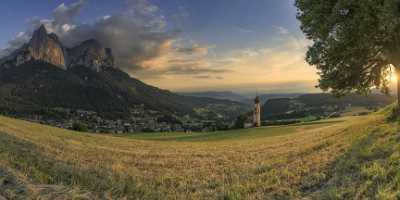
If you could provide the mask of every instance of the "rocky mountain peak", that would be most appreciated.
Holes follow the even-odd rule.
[[[96,71],[101,71],[101,67],[113,67],[114,63],[114,59],[112,55],[111,49],[103,47],[99,41],[95,39],[90,39],[83,42],[79,45],[69,50],[69,63],[68,63],[70,67],[77,66],[86,66]]]
[[[30,40],[34,40],[47,37],[48,33],[47,35],[47,31],[44,25],[42,25],[36,30],[35,30],[32,36],[32,39]]]
[[[93,39],[89,39],[85,41],[84,41],[79,45],[81,46],[86,46],[96,48],[102,48],[102,47],[101,43],[97,40],[92,38]]]
[[[34,32],[30,41],[4,58],[0,59],[0,66],[8,68],[21,65],[28,62],[37,60],[46,62],[56,66],[62,69],[67,69],[64,49],[61,43],[56,35],[52,33],[48,35],[46,28],[42,25]]]
[[[41,60],[60,67],[66,70],[66,65],[64,49],[61,43],[58,38],[55,34],[48,34],[46,28],[42,25],[33,33],[32,37],[27,46],[30,58],[34,60]]]
[[[74,47],[69,49],[65,48],[55,33],[48,33],[44,25],[41,25],[38,29],[33,32],[32,37],[29,42],[25,44],[19,49],[8,56],[0,60],[0,65],[7,67],[18,66],[33,60],[37,60],[46,62],[65,70],[77,66],[81,66],[88,67],[97,72],[101,71],[103,67],[114,67],[114,59],[112,55],[111,49],[103,47],[99,41],[95,39],[89,39]]]

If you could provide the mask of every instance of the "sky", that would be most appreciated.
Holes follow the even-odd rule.
[[[299,27],[293,0],[134,0],[37,0],[33,1],[19,0],[4,0],[0,6],[0,24],[4,27],[0,33],[0,56],[6,55],[29,40],[31,34],[40,24],[44,24],[49,32],[55,32],[67,46],[73,46],[86,39],[95,38],[113,50],[117,66],[132,76],[157,87],[174,91],[194,91],[229,90],[241,93],[264,92],[282,93],[291,92],[315,92],[318,78],[315,68],[304,62],[305,53],[310,42],[305,39]]]

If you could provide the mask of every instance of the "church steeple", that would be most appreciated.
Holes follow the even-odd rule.
[[[256,96],[254,100],[254,104],[253,119],[253,123],[255,127],[260,127],[261,125],[261,106],[260,97],[259,99],[258,90],[256,93]]]
[[[254,100],[254,102],[255,104],[260,103],[260,100],[258,95],[257,95]]]

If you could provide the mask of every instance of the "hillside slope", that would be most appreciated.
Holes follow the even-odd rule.
[[[309,116],[314,116],[325,117],[334,112],[340,112],[345,110],[349,107],[380,108],[388,105],[394,102],[395,98],[394,97],[378,93],[374,93],[367,96],[352,94],[338,98],[326,93],[318,93],[314,94],[304,94],[294,98],[283,98],[269,99],[262,107],[262,119],[266,120],[289,119],[301,118]]]
[[[342,118],[336,120],[270,128],[249,129],[233,132],[183,134],[179,133],[130,135],[121,137],[73,132],[8,118],[0,117],[0,196],[13,199],[69,199],[73,198],[88,199],[161,199],[295,199],[303,198],[328,199],[356,199],[381,197],[398,197],[399,184],[399,137],[396,131],[399,125],[385,122],[382,114],[367,115],[369,116]]]
[[[221,105],[221,107],[230,109],[222,110],[235,117],[235,113],[240,111],[245,108],[242,104],[224,100],[218,100],[207,98],[201,98],[181,96],[168,91],[159,89],[146,84],[136,79],[132,78],[124,72],[115,68],[106,68],[100,72],[96,72],[86,67],[75,67],[68,70],[63,70],[52,65],[43,62],[35,61],[11,68],[0,68],[0,111],[9,112],[19,114],[28,114],[38,112],[43,109],[59,107],[74,109],[81,109],[95,111],[106,117],[127,117],[131,108],[135,105],[145,104],[146,108],[167,113],[184,114],[194,114],[194,109],[215,105]]]
[[[208,98],[199,98],[183,96],[148,85],[130,76],[115,65],[111,49],[103,47],[101,42],[94,39],[89,39],[74,47],[68,48],[61,42],[56,34],[48,32],[43,24],[33,34],[30,40],[9,55],[0,59],[0,113],[7,115],[30,118],[42,117],[54,119],[64,115],[71,110],[82,109],[88,111],[94,111],[104,118],[113,119],[126,119],[131,117],[135,107],[144,105],[145,109],[171,115],[189,115],[197,117],[201,115],[196,110],[202,109],[215,116],[222,116],[222,118],[232,120],[247,108],[243,104],[226,100],[220,100]],[[53,116],[55,110],[61,110],[66,111],[56,117]],[[71,119],[65,116],[66,120]]]
[[[329,171],[330,177],[322,184],[317,188],[312,189],[309,196],[315,199],[376,199],[395,200],[400,199],[400,135],[398,131],[400,127],[398,122],[383,120],[370,126],[375,126],[352,145],[350,149],[343,155],[337,158],[335,163],[330,167]],[[379,112],[386,116],[390,115],[391,110],[394,106],[390,106]]]

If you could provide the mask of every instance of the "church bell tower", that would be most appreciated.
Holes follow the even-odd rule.
[[[258,95],[259,94],[257,94],[254,100],[254,106],[253,117],[253,121],[254,127],[260,127],[261,125],[261,110],[260,99]]]

